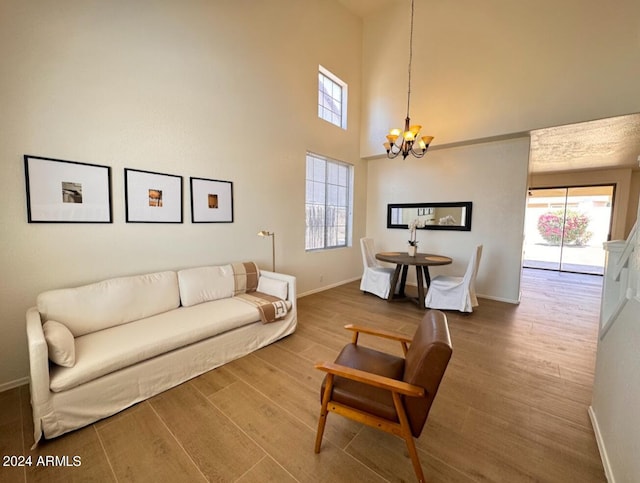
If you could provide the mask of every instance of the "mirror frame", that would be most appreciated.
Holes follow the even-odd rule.
[[[469,201],[465,202],[435,202],[387,204],[387,228],[409,229],[407,224],[392,224],[392,210],[399,208],[437,208],[442,207],[451,208],[462,207],[466,209],[465,225],[426,225],[423,227],[417,229],[434,230],[471,231],[472,209],[472,202]]]

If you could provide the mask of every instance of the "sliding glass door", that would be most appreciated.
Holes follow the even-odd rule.
[[[530,268],[538,268],[571,272],[595,274],[603,274],[605,253],[601,245],[610,238],[614,191],[614,185],[586,186],[530,189],[526,212],[525,227],[524,266]]]

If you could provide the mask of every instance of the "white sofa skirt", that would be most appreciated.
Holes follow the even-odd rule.
[[[87,425],[116,413],[137,403],[199,375],[252,352],[294,332],[297,324],[297,315],[295,309],[283,320],[267,324],[258,322],[235,329],[141,362],[64,391],[56,393],[49,391],[49,373],[46,342],[42,333],[39,313],[35,310],[27,315],[27,329],[31,351],[44,352],[44,357],[31,358],[31,374],[41,381],[35,388],[32,382],[31,392],[34,423],[34,448],[42,436],[52,438]],[[36,359],[43,367],[34,367]]]

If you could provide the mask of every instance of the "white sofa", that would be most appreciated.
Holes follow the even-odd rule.
[[[295,277],[260,270],[251,262],[162,272],[112,279],[80,287],[49,291],[38,295],[37,306],[27,310],[26,320],[30,365],[30,386],[34,425],[34,447],[42,436],[52,438],[99,420],[205,372],[258,349],[294,332],[297,322]],[[271,322],[262,321],[270,315],[278,320]]]

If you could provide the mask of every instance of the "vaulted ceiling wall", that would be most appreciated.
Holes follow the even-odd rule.
[[[428,133],[435,136],[434,146],[523,132],[549,127],[640,112],[640,92],[637,88],[637,80],[640,76],[640,28],[637,20],[640,16],[640,3],[634,0],[620,0],[603,9],[601,3],[591,0],[542,1],[531,3],[501,1],[481,2],[437,2],[433,0],[416,0],[411,109],[412,120],[423,125]],[[363,127],[361,137],[361,151],[363,158],[383,154],[382,142],[389,127],[401,127],[406,112],[409,6],[408,2],[389,2],[390,7],[381,8],[364,17],[363,108]]]

